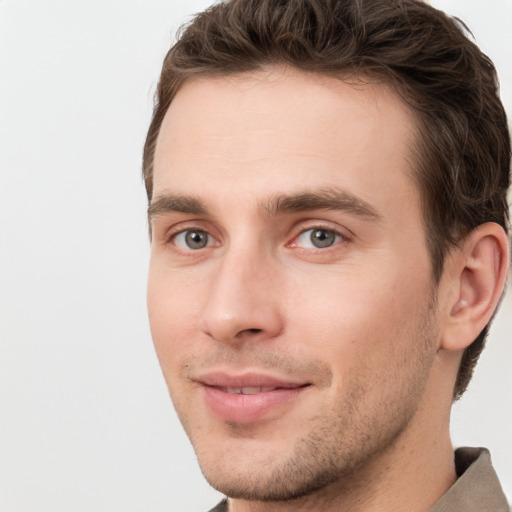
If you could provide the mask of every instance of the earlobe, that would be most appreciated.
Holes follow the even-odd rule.
[[[442,340],[442,348],[453,351],[463,350],[473,342],[490,320],[496,308],[504,288],[509,264],[509,242],[506,234],[502,227],[495,223],[486,223],[474,229],[463,243],[456,256],[449,262],[453,267],[450,272],[452,283],[451,289],[455,291],[452,295],[452,302],[448,308],[450,312],[445,324]]]

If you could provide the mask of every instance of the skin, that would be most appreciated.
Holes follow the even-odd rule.
[[[152,248],[148,287],[148,308],[154,344],[175,408],[194,447],[204,475],[213,486],[231,497],[230,511],[297,510],[427,511],[455,480],[453,453],[448,431],[451,396],[461,352],[478,328],[454,327],[453,316],[463,314],[478,297],[475,274],[467,272],[468,256],[459,252],[449,257],[440,286],[434,286],[417,188],[411,176],[415,122],[408,108],[386,84],[350,83],[279,67],[251,74],[188,81],[176,95],[163,122],[155,153],[154,188],[151,210]],[[213,371],[238,375],[252,371],[308,384],[297,396],[253,421],[227,421],[215,415],[205,402],[201,375]],[[275,197],[298,196],[304,208],[279,208]],[[196,249],[187,244],[187,234],[199,231],[208,243]],[[318,248],[311,241],[311,233],[334,237],[332,245]],[[315,204],[304,204],[306,194],[315,194]],[[497,250],[483,250],[491,264]],[[331,205],[335,191],[337,206]]]

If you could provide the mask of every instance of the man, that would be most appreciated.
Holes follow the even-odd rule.
[[[148,195],[152,251],[148,290],[150,323],[155,346],[172,399],[208,482],[229,497],[214,509],[233,512],[306,510],[337,511],[505,511],[509,509],[485,450],[461,449],[454,455],[449,433],[450,407],[467,386],[504,287],[509,261],[507,190],[509,185],[510,147],[505,114],[499,100],[494,67],[453,20],[419,0],[231,0],[214,6],[195,18],[166,56],[158,89],[157,103],[145,146],[144,174]]]

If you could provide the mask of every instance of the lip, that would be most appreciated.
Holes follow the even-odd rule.
[[[225,421],[243,423],[250,423],[262,419],[271,412],[290,403],[305,391],[311,383],[289,379],[285,379],[275,376],[256,373],[249,373],[234,375],[221,372],[210,372],[200,376],[196,381],[201,385],[205,403],[212,413],[220,419]]]

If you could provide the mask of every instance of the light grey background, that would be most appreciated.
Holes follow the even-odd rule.
[[[145,197],[140,176],[141,153],[160,65],[176,28],[192,14],[210,3],[202,0],[0,0],[0,315],[0,512],[65,512],[206,511],[219,497],[202,479],[192,451],[172,409],[150,339],[145,308],[145,282],[149,255],[145,216]],[[510,296],[504,303],[468,395],[455,407],[453,433],[455,445],[488,445],[509,498],[512,494],[512,343],[512,302]],[[496,61],[502,82],[502,95],[510,113],[512,105],[512,73],[511,0],[437,0],[434,4],[461,16],[473,30],[479,44]]]

